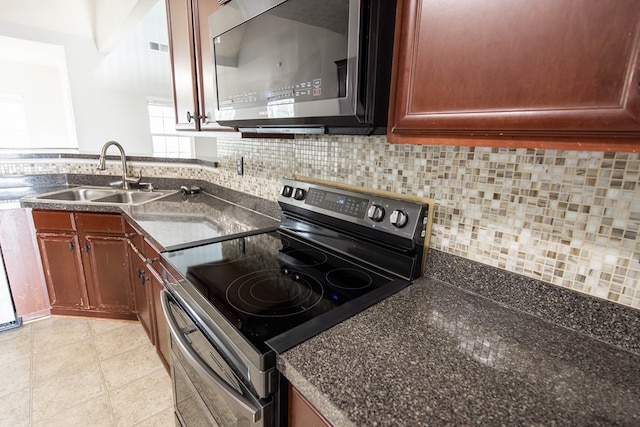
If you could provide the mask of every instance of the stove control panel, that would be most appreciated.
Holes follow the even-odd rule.
[[[412,238],[417,235],[423,238],[429,212],[429,206],[419,202],[414,198],[381,191],[372,190],[372,193],[353,191],[339,187],[336,188],[310,182],[285,179],[278,201],[285,211],[290,206],[295,207],[298,213],[306,211],[316,212],[327,216],[381,231],[408,238]]]

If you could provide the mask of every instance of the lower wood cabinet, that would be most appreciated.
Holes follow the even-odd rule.
[[[37,240],[41,255],[45,277],[51,305],[54,311],[59,310],[85,310],[89,309],[86,285],[80,253],[78,249],[79,245],[77,234],[70,232],[37,232]]]
[[[131,263],[130,271],[135,301],[135,312],[150,340],[156,347],[157,353],[165,366],[169,371],[169,339],[168,330],[162,309],[160,297],[163,286],[161,276],[156,267],[160,261],[159,253],[132,225],[127,223],[127,230],[126,235],[128,239],[129,255]]]
[[[0,209],[0,245],[17,315],[25,322],[45,316],[50,314],[50,304],[46,285],[39,260],[37,243],[33,231],[31,210],[24,208],[14,208],[10,209]]]
[[[135,303],[135,311],[140,322],[152,343],[155,342],[151,302],[152,294],[149,289],[150,287],[150,279],[147,271],[146,260],[142,255],[134,250],[131,250],[130,255],[131,264],[132,284]]]
[[[308,401],[305,397],[301,395],[299,391],[290,384],[289,383],[288,398],[288,427],[326,427],[333,425],[321,415]]]
[[[169,354],[170,348],[168,327],[163,313],[161,301],[161,292],[163,289],[162,281],[157,271],[153,269],[150,269],[152,300],[152,309],[154,322],[156,342],[155,343],[157,351],[167,370],[169,370]]]
[[[120,214],[113,214],[33,210],[33,216],[36,233],[53,314],[70,314],[128,319],[135,319],[126,236],[124,232],[124,222]]]

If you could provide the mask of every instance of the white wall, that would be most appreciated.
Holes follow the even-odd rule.
[[[111,139],[119,141],[124,147],[128,155],[143,154],[148,156],[151,152],[151,141],[147,108],[147,96],[171,98],[170,64],[168,54],[155,52],[154,54],[163,55],[152,60],[144,61],[134,55],[122,55],[118,44],[109,54],[100,53],[92,37],[81,36],[32,27],[20,22],[7,22],[2,20],[6,17],[3,9],[0,13],[0,35],[61,45],[65,50],[79,149],[81,153],[98,153],[104,142]],[[121,43],[127,43],[137,39],[137,47],[144,51],[142,42],[145,38],[136,32],[137,27],[126,33]],[[160,1],[152,11],[155,17],[164,17],[164,2]],[[166,20],[159,23],[166,28]],[[155,70],[153,77],[148,75]],[[146,46],[148,51],[148,40]]]

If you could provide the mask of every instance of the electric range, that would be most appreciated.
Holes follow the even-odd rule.
[[[285,179],[278,201],[282,209],[281,224],[276,230],[163,253],[163,257],[171,266],[164,274],[168,305],[181,310],[191,319],[190,328],[182,325],[182,329],[202,333],[229,368],[225,375],[247,388],[241,394],[249,396],[255,408],[253,420],[273,419],[265,414],[273,411],[281,394],[281,379],[276,369],[277,355],[350,317],[406,287],[423,272],[430,231],[433,204],[430,200],[306,179]],[[272,425],[268,422],[256,425]]]

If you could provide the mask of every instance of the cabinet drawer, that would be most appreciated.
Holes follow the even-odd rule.
[[[124,233],[124,222],[122,216],[119,214],[107,214],[85,213],[76,213],[76,221],[79,229],[86,233],[86,232],[109,233]]]
[[[159,256],[159,251],[145,239],[144,242],[145,249],[144,250],[144,254],[145,254],[147,258],[158,258]]]
[[[74,213],[62,211],[44,211],[34,210],[32,213],[35,227],[37,231],[48,230],[75,231],[73,216]]]

